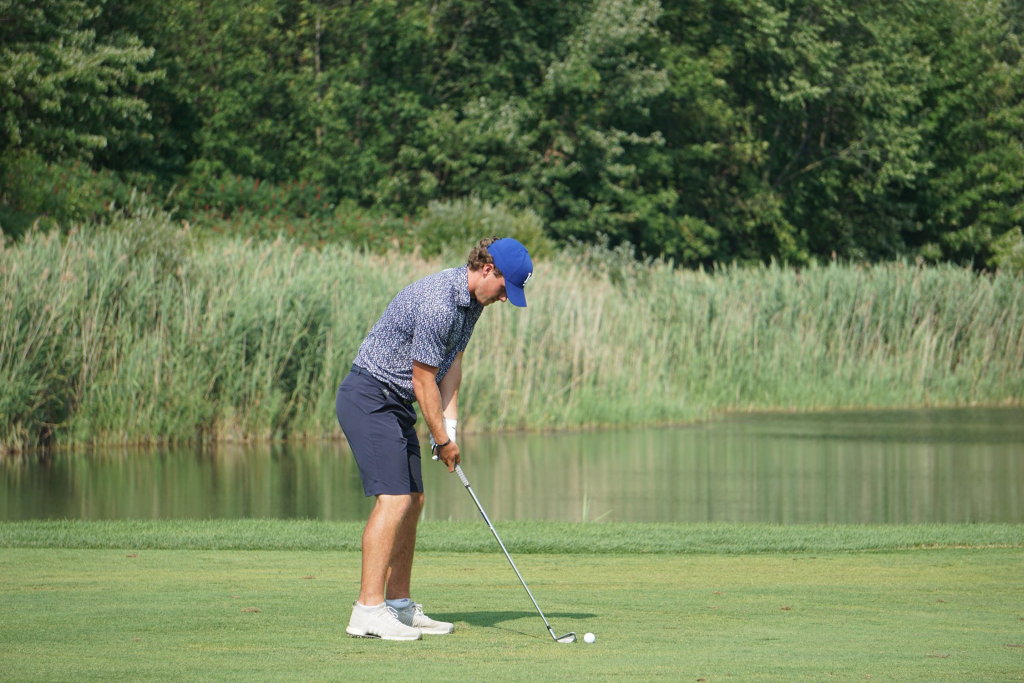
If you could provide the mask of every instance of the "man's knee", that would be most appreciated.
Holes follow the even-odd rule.
[[[413,505],[413,496],[416,494],[394,495],[381,494],[377,496],[377,505],[390,516],[397,516],[402,517],[410,510]]]

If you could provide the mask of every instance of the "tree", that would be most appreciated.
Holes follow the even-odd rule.
[[[657,126],[664,131],[671,154],[671,171],[679,199],[672,216],[677,228],[658,235],[667,252],[689,263],[731,259],[762,261],[773,257],[797,263],[832,253],[859,258],[892,257],[902,251],[904,232],[914,229],[913,199],[907,197],[930,169],[922,147],[921,94],[929,76],[928,59],[914,42],[913,28],[927,9],[916,0],[884,4],[875,0],[686,0],[668,3],[663,28],[670,39],[663,56],[672,84],[654,114]]]
[[[397,145],[395,163],[376,187],[376,200],[410,209],[431,199],[449,199],[474,194],[484,199],[533,209],[545,218],[548,231],[557,239],[594,239],[602,233],[617,243],[634,241],[644,225],[672,199],[648,190],[644,173],[651,171],[647,155],[664,141],[650,125],[650,105],[668,83],[664,71],[650,60],[659,40],[657,25],[660,9],[655,0],[598,0],[588,3],[448,3],[424,35],[436,37],[424,51],[439,58],[427,62],[419,80],[430,87],[406,93],[402,106],[421,113]]]
[[[1012,238],[1024,227],[1024,39],[1024,18],[1017,3],[1000,0],[976,0],[950,6],[936,16],[929,33],[922,38],[946,46],[937,53],[934,74],[928,93],[929,155],[935,166],[920,200],[928,212],[928,222],[918,241],[927,257],[983,266],[994,257],[994,244],[1008,250],[1019,249]]]
[[[159,78],[159,72],[143,70],[154,51],[144,46],[138,38],[130,35],[98,36],[92,24],[101,14],[105,0],[0,0],[0,156],[19,150],[34,152],[49,160],[91,157],[96,151],[122,140],[148,115],[146,103],[135,94],[138,88]]]

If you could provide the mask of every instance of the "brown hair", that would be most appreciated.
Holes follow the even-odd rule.
[[[492,244],[500,239],[499,237],[488,237],[480,240],[478,244],[470,251],[467,260],[467,264],[470,271],[479,271],[487,264],[494,264],[493,259],[487,248]],[[496,277],[502,277],[502,272],[495,266],[495,273]]]

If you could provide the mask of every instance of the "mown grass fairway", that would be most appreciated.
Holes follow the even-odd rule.
[[[388,680],[416,676],[422,680],[524,680],[653,678],[696,681],[808,678],[822,680],[1020,680],[1024,675],[1024,595],[1021,588],[1021,548],[909,550],[866,553],[719,555],[687,554],[524,554],[515,559],[556,631],[596,632],[597,644],[554,644],[500,552],[421,553],[415,566],[416,596],[432,615],[456,622],[456,634],[415,643],[393,643],[349,638],[343,632],[357,588],[360,554],[348,551],[79,549],[6,547],[0,550],[0,669],[5,680],[167,679]]]

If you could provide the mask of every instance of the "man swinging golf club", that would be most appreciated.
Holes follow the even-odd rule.
[[[411,597],[410,584],[418,521],[424,504],[420,446],[414,427],[417,418],[413,403],[418,402],[430,433],[432,450],[452,473],[461,459],[456,439],[457,399],[462,376],[462,358],[482,309],[491,303],[509,301],[518,307],[526,307],[524,287],[532,275],[533,266],[527,248],[512,238],[487,238],[470,251],[466,265],[437,273],[406,286],[392,301],[362,343],[351,370],[339,387],[336,404],[337,417],[356,459],[366,496],[376,496],[376,502],[363,533],[361,588],[346,631],[350,636],[400,640],[419,640],[423,634],[449,634],[454,624],[432,620]]]

